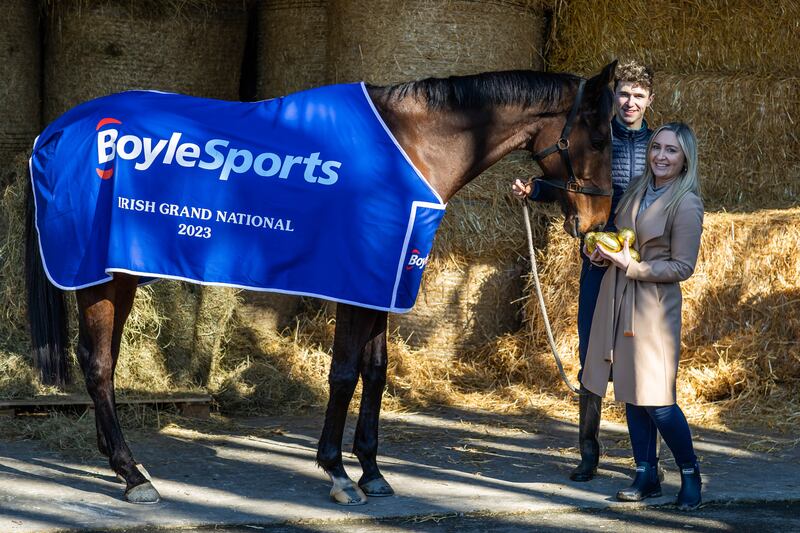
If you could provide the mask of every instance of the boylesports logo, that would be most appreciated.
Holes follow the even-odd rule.
[[[101,179],[106,180],[113,176],[113,165],[105,165],[109,168],[97,168],[96,172]],[[121,121],[114,118],[107,117],[99,121],[96,127],[96,131],[98,131],[104,126],[111,124],[121,124]],[[113,156],[111,159],[104,160],[99,157],[99,164],[107,163],[113,160]],[[98,140],[100,136],[98,133]]]
[[[172,132],[169,138],[156,139],[128,134],[122,136],[115,126],[123,124],[117,118],[105,117],[96,125],[98,162],[97,173],[100,178],[105,180],[113,177],[115,157],[125,160],[135,161],[134,170],[146,171],[155,164],[170,165],[176,164],[185,168],[196,168],[208,171],[219,171],[218,180],[226,181],[234,174],[243,174],[251,171],[260,176],[288,179],[293,175],[302,175],[306,182],[323,185],[332,185],[337,182],[342,162],[320,159],[320,152],[313,152],[306,156],[284,155],[268,152],[255,154],[249,150],[231,147],[231,141],[217,138],[208,140],[203,146],[190,142],[181,142],[183,132]]]
[[[422,257],[420,255],[420,251],[416,249],[412,249],[410,258],[405,268],[407,270],[411,270],[416,267],[416,268],[423,269],[428,261],[428,256]]]

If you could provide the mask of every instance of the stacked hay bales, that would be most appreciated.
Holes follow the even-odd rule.
[[[677,120],[687,121],[697,133],[700,156],[700,170],[703,182],[703,192],[707,210],[725,209],[732,211],[794,206],[800,199],[800,131],[796,122],[800,117],[800,78],[709,73],[695,74],[656,74],[653,124]]]
[[[553,39],[549,44],[548,69],[590,73],[614,58],[636,58],[653,66],[656,78],[653,124],[679,119],[689,123],[697,132],[707,208],[734,210],[792,206],[798,202],[800,172],[797,120],[800,110],[798,79],[800,75],[800,55],[796,51],[800,45],[800,4],[794,1],[759,2],[720,0],[698,3],[671,0],[648,5],[633,0],[601,1],[577,0],[560,4],[554,19]]]
[[[49,122],[76,104],[100,96],[129,89],[154,89],[222,99],[238,99],[241,65],[245,46],[247,17],[244,3],[239,0],[144,1],[130,2],[123,0],[63,0],[48,2],[44,80],[44,119]]]
[[[700,5],[674,1],[650,4],[574,1],[558,3],[550,59],[551,69],[591,74],[614,56],[638,56],[638,48],[657,69],[655,123],[676,117],[693,123],[700,138],[708,207],[747,210],[796,204],[798,175],[796,119],[798,58],[794,47],[797,5],[784,1],[762,6],[719,0]],[[537,173],[529,158],[513,154],[468,185],[450,202],[414,313],[391,317],[389,405],[398,407],[437,402],[515,410],[549,401],[548,415],[571,409],[552,363],[536,301],[528,298],[521,313],[514,302],[531,292],[519,285],[527,251],[519,204],[508,194],[511,180]],[[265,0],[256,5],[259,29],[258,96],[269,97],[329,82],[366,80],[375,84],[510,68],[540,68],[546,25],[542,2],[518,0],[466,1]],[[749,214],[709,213],[696,275],[685,284],[684,358],[681,369],[679,399],[693,422],[710,421],[747,410],[773,422],[788,409],[798,413],[800,264],[797,253],[799,209],[757,211]],[[297,313],[299,302],[271,301],[276,295],[249,294],[245,303],[235,292],[163,281],[141,289],[126,331],[116,382],[121,388],[154,392],[190,386],[207,387],[226,411],[294,408],[325,401],[333,321],[323,313]],[[141,87],[236,99],[238,92],[238,65],[245,34],[242,1],[68,0],[48,3],[45,112],[48,120],[78,102],[111,91]],[[0,395],[11,398],[43,392],[28,364],[25,310],[18,288],[22,285],[22,188],[15,184],[4,192],[3,209],[9,225],[0,255],[4,263],[0,298]],[[554,209],[537,207],[534,228],[548,308],[569,375],[578,368],[576,324],[579,259],[576,242],[565,235]],[[527,316],[527,329],[518,334],[501,335],[518,327],[520,314]],[[757,28],[778,38],[755,41]],[[293,327],[291,336],[274,335],[287,324]],[[191,59],[178,50],[159,50],[162,43],[184,49]],[[168,62],[186,62],[189,66],[167,69]],[[723,17],[732,31],[720,33]],[[25,176],[25,160],[14,167]],[[431,352],[456,358],[424,357]]]
[[[0,145],[0,171],[4,183],[8,181],[5,175],[16,154],[30,149],[40,127],[40,94],[41,72],[39,28],[39,14],[37,4],[28,0],[6,0],[0,10],[0,81]]]
[[[547,20],[542,9],[543,1],[501,0],[478,2],[466,0],[403,0],[397,1],[331,0],[331,12],[328,81],[338,83],[364,80],[377,84],[389,84],[434,76],[461,75],[493,70],[530,69],[541,70]]]
[[[257,10],[258,43],[257,48],[257,92],[260,99],[271,98],[314,87],[324,85],[326,81],[326,67],[328,36],[328,0],[264,0],[258,3]]]
[[[45,11],[44,84],[44,116],[48,122],[67,109],[85,100],[113,92],[137,88],[184,92],[194,95],[238,100],[240,71],[246,36],[247,13],[245,3],[239,0],[210,0],[129,2],[124,0],[66,0],[47,2]],[[165,281],[139,290],[123,341],[123,353],[116,375],[117,386],[130,390],[164,391],[180,388],[202,387],[208,383],[220,356],[233,309],[238,302],[236,290],[197,287]],[[8,227],[3,238],[3,282],[2,305],[5,317],[2,350],[11,357],[28,353],[24,300],[19,290],[22,286],[23,192],[26,178],[6,190],[4,216]],[[21,177],[27,177],[26,161],[18,160],[14,171]],[[24,89],[35,94],[39,80]],[[28,380],[20,373],[20,384]]]
[[[329,13],[328,82],[339,83],[363,80],[377,84],[390,84],[435,76],[465,75],[494,70],[541,69],[547,21],[541,2],[519,0],[480,2],[461,0],[422,1],[412,0],[391,1],[331,0]],[[525,246],[524,235],[520,233],[518,205],[509,198],[510,182],[515,177],[529,178],[536,166],[520,157],[511,157],[484,173],[450,201],[425,276],[422,289],[414,310],[406,315],[392,315],[389,326],[412,345],[447,357],[483,345],[498,335],[519,328],[519,306],[512,303],[522,297],[518,256]]]
[[[558,3],[553,21],[554,31],[549,45],[548,64],[550,70],[570,70],[590,72],[616,58],[636,58],[650,65],[659,73],[715,72],[728,74],[795,75],[800,69],[800,56],[790,44],[796,43],[800,29],[800,4],[793,0],[705,0],[701,2],[688,2],[684,0],[666,0],[650,3],[637,2],[633,0],[571,0]]]

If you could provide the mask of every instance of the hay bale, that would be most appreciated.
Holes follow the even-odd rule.
[[[364,80],[377,84],[388,84],[434,76],[462,75],[494,70],[523,69],[541,69],[547,21],[542,8],[545,2],[502,0],[478,2],[466,0],[378,0],[331,0],[328,60],[328,81],[334,83]]]
[[[242,301],[236,311],[241,321],[252,329],[254,333],[260,336],[265,336],[281,331],[294,323],[295,319],[301,308],[301,297],[287,294],[250,291],[243,291],[241,297]]]
[[[672,120],[681,120],[690,124],[697,134],[704,201],[707,209],[740,210],[796,206],[800,197],[800,138],[796,124],[800,116],[800,80],[796,78],[779,78],[760,76],[723,75],[703,73],[687,75],[656,75],[653,123],[657,124]]]
[[[389,329],[395,331],[412,347],[423,348],[430,354],[446,357],[454,356],[479,347],[501,335],[518,329],[520,325],[519,303],[512,301],[512,295],[521,294],[524,283],[523,278],[524,266],[511,257],[501,262],[468,264],[459,266],[441,262],[428,265],[422,287],[415,307],[411,312],[401,315],[391,315]]]
[[[174,369],[178,364],[168,356],[168,350],[165,350],[165,338],[161,336],[162,327],[177,317],[162,314],[163,304],[160,300],[156,283],[138,289],[132,310],[126,323],[118,363],[114,374],[116,390],[143,393],[166,393],[178,390],[186,390],[190,384],[175,379]],[[77,377],[75,385],[85,390],[82,377]],[[73,326],[77,323],[77,312],[70,319]],[[82,372],[76,368],[73,376],[82,376]],[[67,308],[78,309],[73,297],[73,303]]]
[[[6,0],[0,10],[0,79],[2,83],[0,91],[0,160],[0,171],[12,165],[14,156],[21,151],[30,149],[41,125],[40,110],[40,93],[41,73],[38,6],[29,0]]]
[[[0,312],[4,318],[0,323],[0,350],[9,353],[16,353],[28,360],[29,346],[27,327],[27,309],[24,295],[25,279],[24,264],[25,242],[25,188],[29,182],[28,177],[28,163],[26,154],[18,154],[11,167],[12,173],[9,186],[2,191],[2,202],[0,206],[0,270]]]
[[[223,344],[233,312],[239,305],[238,294],[240,290],[225,287],[203,286],[199,294],[199,299],[194,322],[194,339],[192,357],[192,365],[188,370],[192,383],[204,387],[208,385],[213,374],[217,372],[221,357]]]
[[[435,241],[433,256],[441,258],[452,258],[456,261],[471,260],[500,260],[512,257],[527,257],[527,242],[520,202],[511,192],[511,185],[516,178],[525,180],[542,174],[536,163],[531,160],[529,153],[520,151],[510,154],[469,183],[450,200]],[[547,230],[546,215],[558,210],[553,206],[530,203],[533,213],[532,227],[536,244],[542,243]]]
[[[797,244],[800,237],[800,208],[772,210],[746,214],[713,213],[707,215],[701,251],[695,276],[684,284],[683,291],[686,298],[684,336],[687,347],[685,360],[692,369],[715,368],[725,384],[725,398],[735,398],[740,394],[752,394],[765,390],[765,385],[799,383],[800,378],[800,257]],[[711,401],[720,399],[720,391],[696,387],[697,396]]]
[[[131,2],[124,0],[62,0],[49,3],[47,11],[44,82],[44,119],[48,122],[76,104],[100,96],[129,89],[155,89],[223,99],[238,99],[241,67],[247,31],[247,16],[244,3],[240,0],[143,1]]]
[[[314,87],[324,85],[326,81],[326,67],[328,32],[328,0],[265,0],[258,3],[257,12],[258,35],[257,56],[257,94],[260,99],[271,98]]]
[[[257,4],[257,52],[256,67],[257,99],[271,98],[314,87],[324,85],[326,80],[326,65],[328,34],[328,0],[263,0]],[[237,310],[238,319],[242,322],[242,327],[251,330],[256,339],[273,336],[291,324],[300,309],[300,297],[275,293],[245,292],[242,293],[243,303]],[[257,351],[255,346],[251,346],[252,351]]]
[[[759,1],[741,0],[708,0],[701,2],[687,2],[683,0],[669,0],[647,3],[634,0],[570,0],[558,4],[553,20],[553,37],[549,45],[548,70],[559,71],[595,72],[614,58],[637,58],[653,66],[657,72],[686,73],[708,71],[770,75],[796,75],[800,70],[800,4],[794,0]]]
[[[133,308],[127,321],[122,341],[121,353],[115,374],[115,383],[119,390],[158,393],[192,390],[207,383],[215,372],[232,328],[230,318],[234,307],[238,304],[237,291],[224,288],[206,287],[164,280],[138,289]],[[4,318],[0,323],[0,359],[5,361],[0,367],[0,397],[20,397],[56,391],[44,387],[30,376],[35,376],[30,358],[24,276],[25,192],[28,170],[27,157],[21,154],[14,163],[15,175],[10,186],[3,191],[0,226],[3,230],[0,236],[0,312]],[[81,376],[72,348],[72,375]],[[76,309],[74,293],[68,293],[67,309]],[[80,391],[86,390],[79,377],[69,390]],[[77,319],[72,315],[70,336],[75,339]]]
[[[517,153],[509,156],[477,178],[450,200],[435,241],[433,250],[414,309],[406,315],[392,315],[390,328],[399,328],[399,335],[413,348],[425,347],[426,351],[449,357],[487,344],[503,334],[517,330],[520,325],[520,303],[524,298],[524,272],[528,269],[527,240],[524,227],[521,202],[511,194],[510,187],[515,178],[526,178],[541,173],[527,155]],[[532,228],[535,246],[544,243],[548,231],[547,216],[557,208],[535,204],[533,208]]]
[[[225,356],[212,374],[209,389],[224,412],[263,412],[288,413],[312,405],[321,406],[327,401],[330,356],[329,351],[333,341],[333,321],[322,312],[314,314],[299,313],[296,319],[296,327],[291,335],[277,335],[272,328],[257,330],[253,328],[251,320],[241,320],[246,305],[238,308],[231,321],[230,335],[226,336],[224,348]]]

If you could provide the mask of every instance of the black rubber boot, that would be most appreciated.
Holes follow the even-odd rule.
[[[702,482],[698,463],[680,464],[681,478],[681,486],[676,503],[678,510],[683,511],[691,511],[697,509],[701,503],[701,490]]]
[[[658,476],[658,463],[652,465],[646,462],[639,462],[636,467],[636,475],[633,482],[630,487],[617,491],[616,498],[621,501],[640,501],[649,497],[658,497],[662,495],[661,486]]]
[[[579,397],[579,447],[581,455],[581,463],[570,473],[570,479],[579,482],[585,482],[591,480],[596,473],[600,455],[599,432],[602,404],[602,398],[581,387],[582,393]]]

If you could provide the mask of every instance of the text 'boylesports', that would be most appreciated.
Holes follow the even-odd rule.
[[[305,181],[322,185],[332,185],[338,181],[341,162],[332,160],[326,161],[320,159],[320,152],[314,152],[306,156],[284,155],[268,152],[255,154],[249,150],[230,147],[230,141],[223,139],[209,139],[202,148],[198,144],[187,142],[181,143],[182,132],[173,132],[169,139],[155,139],[128,134],[120,136],[118,130],[113,128],[99,131],[97,135],[98,164],[102,166],[114,160],[117,156],[125,160],[136,161],[134,168],[141,171],[147,170],[156,162],[166,165],[176,164],[186,168],[196,167],[208,171],[220,170],[218,180],[227,181],[232,174],[243,174],[251,171],[260,176],[267,177],[276,176],[281,179],[288,179],[294,167],[296,175],[301,172]],[[111,171],[98,169],[98,174],[105,179],[111,176]]]

